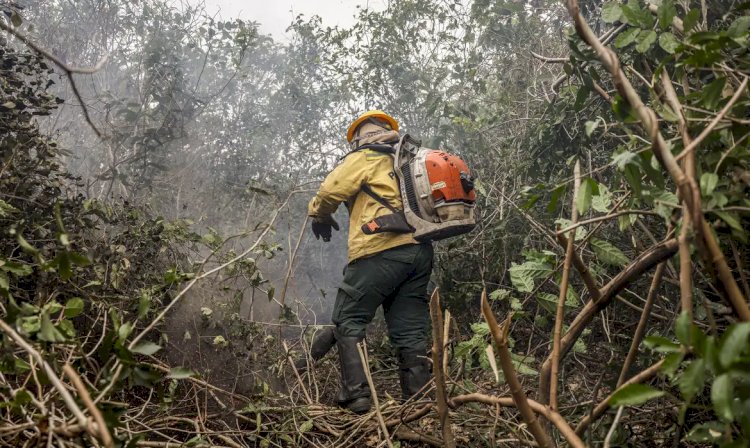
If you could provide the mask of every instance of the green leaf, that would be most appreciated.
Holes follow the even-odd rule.
[[[559,295],[549,294],[551,293],[538,293],[535,297],[541,306],[552,314],[556,313],[557,305],[559,301]],[[579,300],[574,290],[569,287],[567,293],[564,305],[566,307],[574,308],[579,305]]]
[[[63,308],[63,306],[58,302],[53,300],[49,302],[43,306],[42,310],[45,311],[51,315],[54,315],[60,312]]]
[[[592,196],[595,189],[598,191],[598,186],[596,182],[592,179],[587,177],[588,178],[583,179],[576,199],[576,205],[579,213],[583,214],[587,212],[591,206]]]
[[[607,241],[593,238],[590,241],[592,248],[594,252],[600,261],[606,264],[619,267],[628,264],[629,260],[625,254],[619,249]]]
[[[132,333],[133,327],[132,323],[128,322],[127,322],[123,324],[118,328],[118,338],[120,342],[124,342],[129,336]]]
[[[534,280],[538,278],[546,276],[552,273],[552,268],[549,264],[532,261],[528,261],[520,265],[514,263],[509,270],[512,284],[521,292],[531,292],[534,287]]]
[[[692,321],[690,316],[687,311],[683,311],[677,319],[675,325],[675,334],[682,345],[691,346],[692,344],[692,340],[691,336],[692,332]]]
[[[639,53],[644,53],[648,51],[651,47],[657,40],[657,36],[656,32],[652,30],[650,30],[640,33],[637,40],[636,49]]]
[[[57,266],[58,272],[61,279],[65,281],[69,280],[72,276],[71,260],[70,260],[68,252],[63,250],[58,253],[53,261],[53,265]]]
[[[664,358],[664,362],[660,369],[668,378],[673,378],[679,367],[681,363],[684,358],[684,353],[680,352],[676,353],[672,353],[668,355]]]
[[[672,1],[673,0],[663,0],[657,11],[657,16],[660,28],[664,30],[668,29],[672,24],[674,18],[677,14],[677,10]]]
[[[20,318],[20,327],[22,331],[28,335],[32,335],[38,332],[41,328],[41,321],[39,316],[28,316]]]
[[[581,111],[585,105],[585,103],[589,96],[591,92],[591,88],[585,85],[581,85],[578,90],[575,102],[572,108],[577,112]]]
[[[677,49],[680,45],[680,43],[672,33],[668,32],[665,32],[659,35],[659,44],[662,49],[666,52],[670,54],[674,54]]]
[[[312,419],[309,419],[300,425],[298,429],[299,433],[304,433],[308,432],[312,429],[314,424]]]
[[[607,187],[603,184],[599,184],[599,194],[593,196],[591,206],[595,211],[602,213],[608,213],[612,203],[612,195]]]
[[[515,353],[511,353],[512,362],[517,372],[522,375],[538,375],[538,372],[529,365],[529,363],[534,361],[535,358],[524,355],[519,355]]]
[[[730,374],[726,373],[720,375],[714,380],[711,391],[711,398],[715,412],[719,418],[727,422],[731,422],[733,418],[732,406],[731,406],[734,394],[734,387]]]
[[[137,313],[139,319],[145,317],[148,313],[150,309],[151,303],[152,298],[150,293],[146,291],[142,291],[139,301]]]
[[[91,261],[85,256],[79,253],[73,252],[69,252],[70,260],[71,258],[72,263],[77,265],[83,267],[87,266],[91,264]]]
[[[605,3],[602,7],[601,15],[602,19],[605,23],[613,23],[618,21],[622,16],[622,10],[620,6],[617,2],[608,2],[610,3]]]
[[[654,351],[664,353],[675,353],[681,351],[681,345],[676,343],[669,339],[656,335],[645,337],[644,341],[644,345]]]
[[[6,202],[2,200],[0,200],[0,217],[6,217],[19,211],[19,210]]]
[[[555,188],[551,193],[550,197],[550,201],[546,208],[548,212],[553,213],[556,209],[560,199],[564,194],[566,190],[566,185],[562,184]]]
[[[61,342],[65,341],[65,337],[58,331],[52,323],[50,318],[47,313],[41,313],[41,324],[40,329],[38,335],[39,339],[49,342]]]
[[[144,355],[152,355],[160,350],[162,347],[156,344],[151,342],[146,341],[144,342],[140,342],[134,346],[131,352]]]
[[[535,295],[535,297],[540,306],[548,312],[555,315],[558,301],[557,296],[547,293],[540,293]]]
[[[741,223],[739,219],[735,213],[728,212],[722,211],[714,210],[711,212],[718,216],[732,228],[741,232],[745,231],[744,230]]]
[[[690,363],[683,373],[678,378],[678,385],[681,393],[685,401],[691,402],[696,395],[703,390],[705,377],[705,361],[702,359],[697,359]]]
[[[717,441],[723,436],[725,430],[724,425],[717,421],[711,421],[697,425],[692,428],[684,440],[684,441],[701,443]]]
[[[638,166],[639,163],[637,154],[629,151],[625,151],[612,155],[613,162],[621,172],[629,165],[634,165]]]
[[[506,289],[497,289],[489,294],[489,300],[494,301],[501,301],[506,299],[511,296],[511,291]]]
[[[621,20],[626,22],[632,25],[637,26],[643,29],[649,29],[653,27],[655,21],[650,11],[641,8],[638,0],[629,0],[627,5],[621,6],[623,16]]]
[[[21,277],[29,275],[33,272],[33,268],[30,265],[18,262],[2,260],[0,258],[0,270],[12,273],[16,276]]]
[[[575,229],[575,241],[579,241],[586,237],[587,233],[588,233],[584,226],[580,226]],[[559,225],[560,229],[564,229],[572,226],[572,221],[568,219],[563,218],[559,218],[555,220],[555,224]],[[567,233],[566,236],[567,238]]]
[[[34,255],[37,255],[40,251],[34,247],[22,236],[20,232],[17,235],[17,240],[20,246],[24,252]]]
[[[671,216],[674,209],[680,207],[679,200],[675,194],[666,190],[662,190],[656,194],[652,193],[654,204],[654,211],[656,212],[667,221],[671,219]]]
[[[701,13],[699,9],[691,9],[686,15],[683,21],[683,28],[685,33],[686,33],[693,29],[699,22],[701,17]]]
[[[728,36],[732,38],[741,38],[750,28],[750,16],[745,15],[741,16],[734,21],[727,30]]]
[[[715,109],[721,99],[722,94],[726,81],[726,77],[719,77],[702,89],[701,104],[707,109]]]
[[[633,27],[634,28],[630,28],[622,33],[614,40],[614,44],[616,48],[620,49],[626,47],[634,42],[642,29]]]
[[[744,322],[742,323],[734,324],[729,327],[723,336],[720,344],[719,359],[720,364],[725,368],[729,368],[742,354],[748,348],[750,333],[750,323]]]
[[[659,397],[666,395],[664,391],[656,389],[650,386],[642,384],[632,384],[622,388],[613,394],[609,401],[610,407],[631,406],[639,405]]]
[[[173,367],[170,371],[167,377],[172,379],[176,379],[176,380],[189,378],[195,376],[195,372],[188,368],[184,367]]]
[[[472,331],[475,335],[484,336],[489,335],[490,333],[489,325],[485,322],[478,322],[471,324],[471,327]]]
[[[67,301],[65,307],[64,316],[68,318],[72,318],[80,315],[84,308],[84,304],[83,300],[79,297],[74,297]]]
[[[273,287],[269,287],[267,291],[267,295],[268,299],[269,302],[273,300],[275,292],[275,288]]]
[[[21,17],[16,11],[12,11],[11,16],[11,21],[14,27],[19,27],[21,26],[23,21]]]
[[[5,292],[9,291],[9,279],[7,275],[4,271],[0,270],[0,291],[5,291]]]

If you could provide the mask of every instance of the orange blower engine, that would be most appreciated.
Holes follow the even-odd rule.
[[[477,224],[475,208],[476,196],[472,174],[466,163],[459,157],[448,152],[421,147],[419,142],[405,135],[394,148],[394,169],[399,180],[404,207],[404,215],[408,224],[414,228],[414,238],[419,241],[431,241],[438,240],[470,232]]]

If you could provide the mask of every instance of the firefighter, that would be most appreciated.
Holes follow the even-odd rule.
[[[334,305],[332,320],[335,325],[334,333],[340,359],[341,388],[337,398],[339,405],[359,414],[369,411],[371,404],[370,392],[356,345],[364,339],[367,325],[371,322],[378,307],[383,307],[390,340],[398,355],[401,389],[405,400],[415,394],[430,380],[430,369],[426,354],[429,329],[429,305],[426,292],[433,264],[433,248],[431,243],[419,243],[408,233],[383,232],[367,235],[362,228],[375,218],[392,212],[371,195],[362,191],[363,186],[369,186],[370,190],[387,201],[392,208],[402,209],[400,190],[393,168],[393,160],[390,154],[362,146],[381,143],[394,144],[399,138],[397,121],[383,111],[373,110],[360,115],[348,128],[347,138],[352,150],[326,178],[309,204],[308,213],[312,220],[312,230],[316,238],[330,241],[332,229],[340,230],[332,215],[341,203],[345,203],[349,213],[348,262]]]

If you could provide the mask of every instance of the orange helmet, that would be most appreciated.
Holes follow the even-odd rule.
[[[398,131],[399,127],[398,122],[392,117],[386,113],[380,110],[370,110],[359,116],[357,119],[352,122],[347,131],[347,141],[351,143],[356,130],[362,123],[371,118],[383,120],[389,124],[392,130]]]

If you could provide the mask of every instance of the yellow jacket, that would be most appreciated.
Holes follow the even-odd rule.
[[[326,178],[321,185],[315,197],[309,202],[308,213],[309,217],[327,217],[334,213],[341,203],[345,202],[350,214],[348,244],[348,258],[350,262],[359,258],[369,256],[390,248],[407,244],[418,244],[411,234],[400,234],[389,232],[367,235],[362,232],[361,226],[376,217],[392,213],[360,189],[363,184],[368,184],[374,192],[386,199],[395,209],[403,209],[398,183],[393,168],[393,160],[391,155],[368,149],[364,149],[348,155]]]

